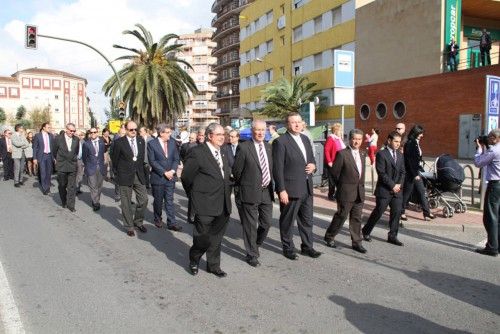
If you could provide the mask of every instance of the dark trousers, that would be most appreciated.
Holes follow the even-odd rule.
[[[491,63],[490,50],[485,48],[480,48],[481,66],[484,66],[491,65]]]
[[[399,225],[399,221],[401,213],[402,203],[402,196],[392,196],[390,197],[376,197],[376,206],[370,215],[367,222],[362,229],[362,233],[365,235],[370,235],[372,231],[376,224],[380,219],[388,206],[390,206],[389,231],[388,235],[388,239],[393,239],[397,237]]]
[[[42,191],[50,191],[51,182],[51,178],[53,171],[53,158],[51,153],[45,154],[45,152],[42,156],[42,159],[38,161],[38,170],[40,184]]]
[[[495,182],[493,183],[488,183],[485,195],[485,203],[483,217],[483,223],[485,227],[487,234],[487,243],[485,247],[487,249],[498,253],[499,249],[500,231],[499,227],[500,209],[500,182]]]
[[[76,177],[77,171],[69,172],[62,172],[58,171],[57,174],[58,185],[58,189],[62,204],[68,206],[68,208],[75,208],[76,186]]]
[[[307,193],[302,197],[300,198],[290,198],[287,205],[280,204],[280,216],[279,220],[280,230],[280,235],[284,254],[285,253],[294,251],[293,235],[292,230],[294,221],[297,220],[298,228],[302,243],[300,248],[306,250],[313,248],[313,235],[312,231],[313,225],[313,197]]]
[[[328,198],[332,198],[335,194],[336,186],[334,178],[330,171],[331,168],[327,165],[326,168],[327,172],[328,184]]]
[[[258,246],[262,245],[263,242],[267,236],[271,224],[272,214],[272,209],[273,207],[269,190],[266,188],[262,190],[262,195],[261,200],[257,203],[248,203],[242,202],[239,212],[242,225],[243,239],[247,255],[247,258],[255,258],[259,257]]]
[[[3,164],[4,178],[2,178],[6,181],[7,180],[14,179],[14,161],[11,157],[11,153],[7,153],[4,157],[3,160]]]
[[[325,240],[329,241],[333,241],[339,232],[343,225],[349,216],[349,229],[351,237],[352,245],[361,245],[361,223],[362,211],[364,202],[359,199],[354,202],[349,202],[341,201],[337,200],[337,211],[334,215],[332,219],[331,223],[326,232],[325,236]]]
[[[215,270],[220,269],[220,264],[221,244],[227,225],[229,218],[229,214],[224,213],[216,217],[210,216],[202,216],[195,214],[193,234],[193,244],[189,251],[190,262],[198,264],[204,253],[206,253],[207,261],[207,269],[212,271]]]
[[[151,168],[148,163],[144,166],[145,184],[145,185],[148,190],[151,186],[150,181],[150,172]]]
[[[418,180],[412,177],[410,178],[406,178],[404,183],[403,190],[403,201],[401,214],[405,214],[405,208],[408,203],[414,190],[416,195],[417,196],[423,212],[424,216],[430,215],[430,210],[428,202],[426,195],[426,190],[422,178]]]
[[[168,182],[170,183],[160,185],[152,184],[153,205],[154,215],[154,222],[162,222],[162,216],[163,204],[165,207],[167,219],[167,226],[173,226],[177,225],[176,220],[174,206],[174,197],[175,181]]]
[[[195,214],[194,213],[192,201],[190,193],[186,193],[188,200],[187,217],[188,224],[189,223],[193,223],[194,221]]]
[[[148,198],[147,191],[145,185],[141,183],[136,173],[134,177],[134,182],[132,186],[120,185],[119,187],[121,203],[122,217],[123,215],[124,225],[127,230],[133,230],[134,225],[137,226],[142,226],[144,217],[144,211],[146,207],[148,202]],[[132,193],[135,193],[136,198],[135,211],[133,211],[132,198]]]

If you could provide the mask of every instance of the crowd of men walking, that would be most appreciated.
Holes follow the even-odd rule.
[[[251,140],[240,142],[237,130],[227,131],[215,122],[197,133],[181,134],[184,142],[172,137],[172,128],[166,124],[159,124],[152,135],[132,121],[127,121],[111,141],[108,130],[104,129],[100,138],[97,127],[78,133],[74,124],[68,123],[60,135],[53,135],[50,123],[44,123],[32,142],[32,160],[38,172],[39,188],[44,195],[49,194],[54,166],[57,174],[58,190],[62,207],[75,212],[75,199],[84,175],[89,189],[93,210],[100,210],[101,190],[110,170],[115,186],[115,199],[120,201],[123,223],[127,236],[134,236],[136,229],[145,234],[144,213],[148,203],[148,187],[153,195],[154,225],[159,228],[166,226],[169,230],[181,231],[182,227],[177,220],[174,203],[174,190],[179,177],[188,198],[187,222],[193,224],[193,244],[189,252],[189,270],[194,275],[198,275],[200,258],[206,253],[208,272],[223,278],[227,275],[221,268],[221,244],[232,209],[231,196],[233,192],[241,223],[247,263],[254,267],[259,266],[259,249],[266,239],[272,220],[273,201],[278,200],[280,209],[279,226],[283,255],[290,260],[298,259],[292,231],[296,220],[301,241],[300,254],[317,259],[321,254],[313,246],[313,175],[317,168],[311,141],[304,133],[304,123],[299,113],[290,113],[286,118],[286,132],[280,136],[273,133],[272,144],[265,141],[267,122],[257,120],[252,123]],[[398,246],[404,246],[397,237],[400,220],[408,219],[403,215],[405,204],[414,188],[423,203],[425,196],[420,174],[422,153],[419,143],[423,136],[423,128],[416,124],[405,139],[405,124],[399,123],[394,131],[389,133],[384,147],[376,154],[375,165],[378,176],[375,192],[376,206],[362,229],[362,213],[365,197],[366,152],[361,149],[364,133],[356,128],[349,132],[347,146],[339,135],[339,124],[334,126],[325,146],[325,163],[334,191],[329,191],[329,197],[337,200],[337,210],[325,234],[324,241],[328,247],[336,248],[335,238],[348,217],[353,251],[367,253],[362,241],[372,242],[370,234],[388,206],[390,211],[388,242]],[[486,150],[478,143],[476,165],[485,167],[488,182],[487,203],[484,220],[488,235],[488,244],[479,253],[490,255],[498,255],[498,234],[500,163],[500,130],[496,129],[489,134],[490,148]],[[23,159],[30,155],[29,144],[21,125],[15,125],[15,136],[7,129],[0,141],[0,153],[4,166],[4,177],[7,181],[12,175],[16,187],[22,185]],[[435,218],[422,202],[425,220]],[[180,164],[184,165],[181,175],[177,175]],[[404,153],[400,147],[405,140]],[[166,219],[161,218],[165,209]]]

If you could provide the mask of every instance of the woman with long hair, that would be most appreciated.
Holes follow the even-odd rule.
[[[334,123],[331,128],[331,133],[328,137],[325,143],[324,152],[324,167],[327,172],[329,186],[328,195],[328,200],[335,200],[335,190],[336,186],[333,177],[331,176],[330,169],[333,165],[337,152],[345,148],[346,146],[343,141],[343,133],[342,124],[338,123]]]
[[[404,156],[406,175],[403,190],[403,205],[401,219],[405,221],[408,219],[405,213],[405,209],[414,190],[419,200],[423,211],[424,220],[434,219],[435,217],[430,211],[430,209],[426,195],[426,190],[420,173],[424,171],[424,170],[421,164],[422,160],[422,151],[420,146],[420,142],[424,135],[424,130],[422,126],[417,124],[410,131],[408,135],[408,140],[404,147]]]
[[[29,144],[28,148],[25,149],[26,165],[26,170],[27,174],[31,177],[31,176],[36,175],[35,165],[33,163],[33,146],[32,148],[33,142],[33,132],[29,131],[26,136]]]

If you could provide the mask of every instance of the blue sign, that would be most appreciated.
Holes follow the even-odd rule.
[[[345,50],[334,50],[334,88],[354,88],[354,63],[355,59],[354,52]]]
[[[499,128],[500,92],[500,77],[492,76],[487,76],[486,81],[486,115],[485,120],[486,124],[485,128],[487,133],[494,129]]]

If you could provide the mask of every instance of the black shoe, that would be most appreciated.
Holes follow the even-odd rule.
[[[324,240],[327,247],[333,248],[337,248],[337,246],[334,240],[329,240],[325,238]]]
[[[47,195],[51,192],[48,190],[44,191],[43,190],[43,195]]]
[[[365,241],[370,242],[372,241],[372,239],[370,235],[368,234],[363,234],[362,236]]]
[[[93,204],[93,211],[97,211],[100,210],[100,204]]]
[[[228,276],[226,275],[228,274],[219,268],[214,270],[211,270],[207,268],[207,272],[213,274],[218,277],[221,278]]]
[[[192,275],[195,276],[197,275],[199,270],[198,269],[198,264],[194,263],[190,263],[189,265],[189,269]]]
[[[403,223],[404,222],[399,221],[401,222],[399,224],[400,228],[404,228],[405,227]]]
[[[406,215],[407,214],[401,214],[400,219],[400,220],[405,221],[409,220],[408,219]]]
[[[329,194],[328,199],[328,200],[333,201],[337,200],[336,199],[336,197],[334,196],[330,196]]]
[[[171,226],[167,226],[167,229],[170,230],[178,232],[182,231],[182,227],[177,225],[173,225]]]
[[[23,186],[24,184],[23,180],[22,182],[21,180],[19,183],[20,186]]]
[[[353,244],[352,249],[360,253],[364,253],[363,254],[367,252],[367,250],[361,245],[354,245]]]
[[[425,221],[429,221],[436,218],[435,215],[434,215],[431,213],[427,214],[428,215],[424,214],[424,219]]]
[[[258,262],[257,258],[247,258],[246,261],[249,265],[253,267],[257,267],[261,265],[259,261]]]
[[[283,255],[287,258],[291,260],[297,260],[298,258],[297,254],[296,253],[292,251],[287,251],[289,252],[283,252]]]
[[[492,256],[494,257],[498,256],[498,252],[484,248],[482,249],[476,249],[475,252],[484,255]]]
[[[399,246],[403,246],[405,245],[396,238],[389,238],[387,241],[388,243],[393,244]]]
[[[67,209],[72,212],[76,212],[76,209],[72,207]]]
[[[302,249],[301,252],[302,255],[306,255],[312,258],[318,258],[322,253],[311,248],[312,249]]]
[[[136,226],[136,227],[140,232],[145,233],[147,232],[147,230],[145,226],[141,225],[140,226]]]
[[[77,191],[76,189],[76,193],[77,195],[82,194],[82,192],[79,188]]]
[[[15,182],[14,187],[19,188],[20,187],[20,183],[16,183]]]

